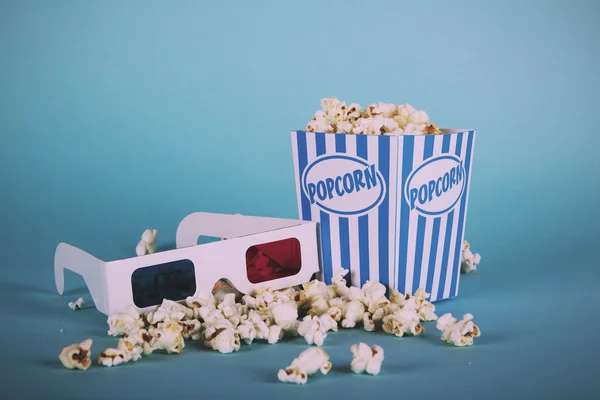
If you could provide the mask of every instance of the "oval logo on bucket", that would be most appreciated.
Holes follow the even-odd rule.
[[[451,155],[444,155],[428,160],[411,172],[406,181],[404,191],[405,198],[410,207],[410,211],[415,210],[427,216],[435,216],[444,214],[451,210],[457,203],[460,199],[464,191],[465,185],[465,170],[463,164],[463,160]]]
[[[383,177],[374,164],[370,164],[366,160],[346,155],[329,155],[317,159],[305,168],[301,181],[302,189],[311,205],[315,204],[326,212],[341,215],[353,215],[362,214],[379,205],[386,193],[386,184]]]

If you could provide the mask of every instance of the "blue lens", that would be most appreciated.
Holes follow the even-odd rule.
[[[194,296],[196,289],[196,281],[194,265],[191,260],[186,259],[140,268],[134,271],[131,278],[133,297],[134,302],[137,307],[142,308],[160,304],[165,299],[176,301],[184,300],[189,296]]]

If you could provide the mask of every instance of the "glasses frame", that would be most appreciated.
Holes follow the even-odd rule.
[[[196,282],[195,296],[209,294],[217,281],[225,277],[243,294],[252,294],[261,287],[270,287],[273,291],[307,283],[315,275],[320,276],[321,272],[319,254],[317,222],[288,219],[211,213],[203,212],[195,212],[187,216],[180,222],[176,234],[176,248],[145,255],[110,261],[104,261],[76,247],[64,242],[59,243],[55,251],[54,264],[55,282],[58,293],[64,295],[64,269],[69,270],[82,276],[98,311],[110,316],[121,311],[132,304],[139,313],[155,310],[160,304],[146,307],[137,307],[133,300],[132,274],[138,269],[187,259],[193,263]],[[251,246],[283,240],[295,237],[300,243],[301,269],[294,275],[252,284],[247,278],[246,252]],[[218,237],[228,239],[199,245],[197,240],[202,236]]]

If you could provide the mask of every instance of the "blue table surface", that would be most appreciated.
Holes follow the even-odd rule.
[[[53,397],[65,399],[122,399],[191,396],[198,398],[213,396],[230,399],[243,398],[277,399],[290,398],[328,398],[343,395],[345,399],[384,398],[382,396],[436,398],[484,398],[508,396],[515,398],[534,398],[600,394],[600,385],[593,368],[599,351],[594,308],[599,304],[597,251],[584,247],[571,252],[548,251],[546,259],[535,251],[530,252],[497,248],[484,255],[477,272],[461,277],[459,296],[436,304],[438,316],[448,311],[459,317],[471,312],[482,333],[473,346],[461,348],[444,343],[433,322],[425,323],[425,336],[398,338],[383,332],[367,332],[361,329],[344,329],[328,334],[323,347],[330,355],[333,367],[329,374],[311,376],[305,386],[280,383],[276,376],[278,369],[285,367],[308,346],[302,338],[287,339],[275,345],[256,342],[232,354],[223,354],[204,347],[200,342],[187,341],[183,352],[177,356],[157,353],[138,361],[109,368],[94,364],[86,371],[66,370],[57,358],[60,350],[69,344],[93,338],[92,355],[94,359],[102,348],[116,346],[117,339],[107,335],[106,317],[94,308],[83,280],[67,271],[66,290],[62,297],[56,292],[50,266],[44,275],[15,274],[2,281],[0,293],[5,326],[2,332],[4,364],[0,388],[2,399],[29,399]],[[383,346],[385,358],[380,376],[354,375],[349,368],[351,359],[350,346],[360,341]],[[66,304],[80,296],[87,301],[87,308],[74,312]]]
[[[0,332],[0,399],[286,399],[290,398],[391,399],[493,399],[600,398],[600,380],[596,376],[598,345],[600,201],[598,111],[600,107],[600,0],[426,1],[383,1],[374,6],[364,1],[304,1],[242,0],[160,2],[151,0],[119,2],[3,0],[0,6],[0,309],[4,324]],[[436,303],[438,315],[472,313],[483,334],[472,347],[460,348],[442,342],[433,322],[426,323],[423,337],[398,337],[356,329],[330,333],[322,347],[330,354],[333,369],[301,386],[278,382],[276,374],[308,346],[301,337],[272,345],[256,343],[226,356],[189,340],[181,355],[154,354],[139,361],[110,368],[93,365],[85,372],[65,369],[57,357],[64,347],[91,337],[94,362],[100,350],[117,345],[117,339],[108,335],[106,317],[95,309],[82,279],[70,273],[63,297],[55,290],[52,261],[56,245],[63,240],[107,261],[131,254],[144,228],[159,229],[159,242],[173,239],[178,221],[188,213],[197,211],[291,218],[298,216],[289,130],[302,128],[320,106],[319,99],[331,96],[364,106],[378,102],[414,105],[442,127],[477,129],[477,135],[465,236],[483,259],[476,273],[461,276],[458,298]],[[355,375],[350,372],[350,345],[362,341],[384,347],[385,358],[380,376]],[[89,307],[75,312],[66,305],[82,295]]]

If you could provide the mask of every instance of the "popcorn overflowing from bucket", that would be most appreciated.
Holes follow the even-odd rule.
[[[305,128],[309,132],[338,133],[380,135],[429,134],[439,134],[443,133],[437,124],[431,123],[429,115],[424,110],[419,110],[407,103],[399,105],[381,102],[371,104],[363,110],[360,104],[354,103],[348,105],[334,97],[321,99],[321,110],[317,111]]]

